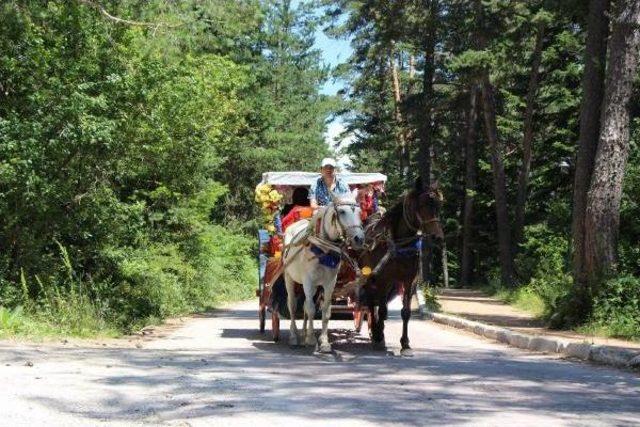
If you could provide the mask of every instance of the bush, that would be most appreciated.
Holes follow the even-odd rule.
[[[571,290],[572,278],[567,269],[568,239],[564,236],[553,233],[545,224],[536,224],[525,228],[524,242],[521,246],[522,250],[517,258],[516,263],[522,282],[526,284],[522,289],[523,295],[531,299],[534,295],[540,298],[544,306],[541,314],[545,317],[549,317],[555,312],[558,304]]]
[[[594,300],[592,319],[592,325],[601,329],[608,335],[616,337],[640,339],[640,278],[633,276],[622,276],[606,281],[599,293]]]
[[[497,297],[522,309],[544,318],[548,318],[556,311],[556,307],[571,290],[572,278],[567,267],[568,240],[563,236],[553,232],[545,223],[526,227],[523,241],[520,252],[516,259],[516,264],[521,286],[515,289],[505,289],[500,287],[499,271],[493,271],[489,276],[489,286],[491,290]]]
[[[18,306],[12,309],[0,306],[0,337],[7,335],[11,335],[22,332],[27,328],[22,306]]]
[[[423,294],[425,299],[425,305],[428,311],[437,312],[441,311],[441,305],[437,298],[437,293],[436,289],[432,288],[433,287],[424,286],[423,290]]]
[[[199,223],[198,231],[192,233],[180,243],[144,244],[136,248],[109,248],[101,251],[98,258],[109,273],[94,280],[79,276],[65,247],[59,244],[60,267],[44,280],[37,275],[29,277],[23,272],[19,285],[6,281],[0,282],[0,294],[6,307],[0,307],[0,336],[11,336],[16,334],[39,335],[72,335],[76,336],[115,335],[120,332],[128,332],[170,316],[209,309],[219,302],[250,297],[256,285],[257,275],[253,255],[254,243],[252,239],[221,227]]]

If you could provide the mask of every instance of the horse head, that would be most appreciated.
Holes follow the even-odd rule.
[[[442,193],[439,189],[439,184],[436,182],[425,188],[420,177],[415,181],[415,188],[410,192],[408,197],[410,197],[415,201],[411,204],[415,207],[413,214],[407,212],[406,218],[415,217],[415,222],[416,228],[422,231],[423,235],[435,237],[437,239],[443,239],[444,235],[441,224],[439,220],[439,213],[443,199]]]
[[[360,206],[352,195],[342,196],[339,197],[332,195],[332,202],[330,206],[334,208],[329,210],[331,215],[333,215],[330,221],[334,232],[338,238],[341,235],[345,237],[348,243],[353,249],[358,250],[362,248],[365,240],[364,232],[360,212]]]

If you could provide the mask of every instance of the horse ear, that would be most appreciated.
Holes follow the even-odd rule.
[[[421,176],[418,176],[415,181],[415,183],[414,187],[415,191],[419,193],[423,191],[423,181]]]
[[[440,202],[444,202],[444,196],[440,188],[440,182],[436,180],[435,182],[431,184],[430,189],[431,194]]]

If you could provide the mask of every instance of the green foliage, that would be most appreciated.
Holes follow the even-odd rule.
[[[130,330],[150,320],[207,308],[223,300],[250,296],[256,280],[252,240],[245,236],[246,229],[230,226],[253,219],[253,186],[268,169],[308,169],[328,151],[323,141],[324,121],[333,103],[317,93],[328,73],[313,46],[313,34],[318,23],[311,5],[291,6],[290,2],[222,1],[151,2],[109,1],[102,3],[113,15],[150,24],[146,26],[117,23],[84,2],[7,1],[0,6],[0,153],[0,300],[5,318],[27,319],[48,332],[87,335],[93,331]],[[21,327],[11,326],[11,334],[25,330]]]
[[[425,286],[423,290],[423,294],[425,299],[425,303],[426,309],[433,312],[437,312],[441,310],[441,306],[438,300],[437,296],[437,292],[435,288]]]
[[[640,223],[637,218],[640,218],[640,200],[638,196],[640,193],[640,119],[635,119],[633,123],[629,159],[624,181],[624,189],[620,217],[620,231],[619,254],[620,270],[621,274],[633,275],[640,278],[640,239]]]
[[[496,288],[490,288],[489,292],[499,299],[512,305],[519,309],[532,314],[537,317],[543,317],[547,310],[544,300],[541,297],[533,287],[525,286],[514,289]]]
[[[525,285],[515,298],[516,300],[539,299],[545,308],[539,313],[549,318],[556,310],[557,306],[570,290],[572,279],[567,267],[568,242],[565,236],[557,234],[544,224],[537,224],[525,228],[524,242],[521,246],[522,250],[516,260],[516,265],[521,278],[521,282]],[[538,312],[541,308],[539,302],[530,302],[529,304]]]
[[[595,329],[609,336],[640,340],[640,279],[634,276],[621,276],[609,280],[604,284],[599,294],[595,298],[592,319],[587,328]]]
[[[7,335],[11,335],[22,332],[25,328],[25,319],[23,313],[23,308],[20,306],[10,309],[0,306],[0,337]]]

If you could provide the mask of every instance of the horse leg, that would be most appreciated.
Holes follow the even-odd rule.
[[[305,339],[305,345],[316,346],[316,340],[313,323],[315,315],[314,291],[315,289],[310,284],[306,283],[304,285],[305,295],[304,312],[308,323],[305,322],[305,327],[304,331]]]
[[[368,317],[369,315],[368,321],[369,337],[372,341],[373,342],[374,333],[376,326],[377,319],[377,315],[376,306],[374,306],[371,302],[368,306],[369,310]]]
[[[374,349],[381,350],[386,348],[384,341],[384,318],[386,314],[386,307],[383,305],[373,306],[372,316],[373,314],[373,326],[371,334],[372,344]]]
[[[308,318],[306,308],[305,310],[303,306],[303,324],[302,328],[303,334],[305,334],[307,329],[307,324]]]
[[[379,339],[378,343],[381,349],[386,349],[385,337],[384,332],[385,325],[385,321],[387,318],[388,311],[387,302],[385,302],[380,305],[379,310]]]
[[[329,320],[331,316],[331,307],[333,291],[334,286],[328,286],[324,289],[325,295],[330,296],[323,298],[322,315],[322,330],[320,336],[320,346],[319,350],[323,353],[328,353],[332,351],[328,336],[328,326]]]
[[[407,289],[407,287],[404,283],[403,302],[403,306],[401,311],[401,315],[403,323],[403,331],[402,336],[400,341],[401,345],[401,352],[403,355],[407,355],[411,354],[411,348],[409,344],[408,329],[408,323],[411,316],[411,301],[413,294],[413,285]]]
[[[289,344],[293,346],[298,346],[298,331],[296,325],[296,318],[297,300],[295,294],[295,284],[291,278],[285,273],[285,281],[287,293],[287,299],[288,307],[290,315],[290,327]]]

